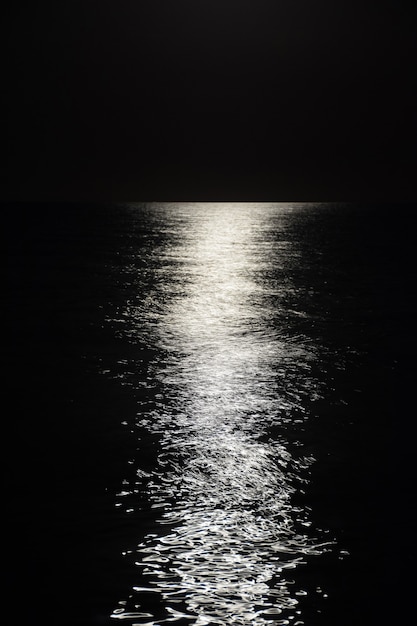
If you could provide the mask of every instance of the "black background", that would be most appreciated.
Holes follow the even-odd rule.
[[[143,1],[86,0],[70,2],[12,3],[5,11],[3,98],[6,108],[3,150],[6,160],[2,199],[39,200],[320,200],[415,200],[415,9],[413,3],[381,1],[377,3],[334,1],[211,0]]]

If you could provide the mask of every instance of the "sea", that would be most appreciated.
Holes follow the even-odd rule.
[[[1,219],[6,255],[3,288],[3,506],[2,557],[5,625],[36,626],[193,626],[333,626],[410,624],[415,620],[415,525],[414,436],[416,371],[415,205],[402,203],[236,202],[147,202],[103,203],[30,202],[2,204]]]

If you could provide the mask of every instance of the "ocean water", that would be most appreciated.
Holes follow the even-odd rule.
[[[9,401],[5,413],[6,590],[8,623],[142,625],[325,625],[401,623],[411,612],[407,567],[414,563],[411,394],[415,372],[413,231],[411,205],[374,205],[331,203],[140,203],[80,205],[52,204],[6,204],[3,211],[7,252],[5,355]]]

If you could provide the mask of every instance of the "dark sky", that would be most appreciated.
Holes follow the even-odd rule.
[[[416,200],[415,53],[415,3],[381,1],[375,3],[321,0],[84,0],[68,2],[12,3],[5,15],[6,44],[3,99],[6,105],[4,199],[227,200]]]

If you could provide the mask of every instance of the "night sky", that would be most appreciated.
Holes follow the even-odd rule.
[[[324,200],[416,200],[415,60],[415,9],[413,3],[381,1],[377,3],[319,0],[154,0],[150,2],[138,0],[12,3],[4,15],[6,51],[3,57],[3,100],[6,105],[3,151],[6,161],[3,199],[36,200]]]

